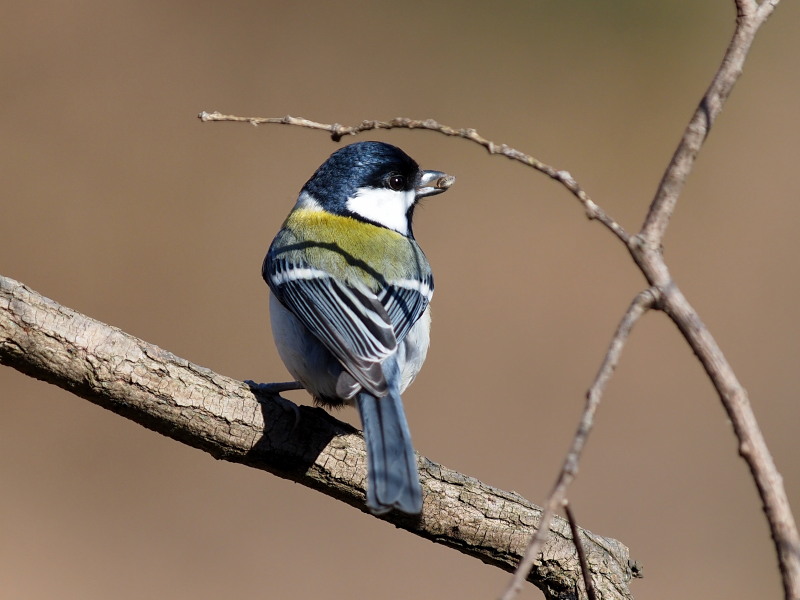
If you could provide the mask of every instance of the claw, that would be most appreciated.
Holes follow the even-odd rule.
[[[279,404],[286,410],[292,412],[294,417],[294,423],[288,435],[293,434],[299,424],[301,416],[299,408],[296,404],[280,396],[280,392],[303,389],[303,385],[296,381],[291,382],[257,383],[251,380],[244,380],[256,397],[257,401],[262,402],[258,395],[266,395]]]

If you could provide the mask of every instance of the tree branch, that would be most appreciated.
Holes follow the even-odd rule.
[[[364,511],[365,447],[360,433],[317,408],[298,407],[284,399],[265,397],[257,399],[247,385],[193,364],[166,351],[49,300],[16,281],[0,276],[0,362],[39,379],[45,380],[175,440],[203,450],[220,459],[247,465],[308,486]],[[514,570],[532,533],[542,521],[542,510],[516,494],[495,489],[475,479],[419,457],[420,472],[424,493],[424,510],[418,520],[396,512],[382,517],[396,526],[509,571]],[[567,521],[556,517],[538,563],[527,577],[551,599],[577,598],[579,588],[580,568]],[[580,530],[594,582],[603,599],[630,599],[628,549],[617,541]]]
[[[202,122],[221,121],[242,122],[257,126],[263,124],[274,124],[291,125],[330,132],[332,140],[339,142],[344,135],[356,135],[363,132],[378,129],[424,129],[437,132],[447,136],[462,138],[482,146],[492,155],[500,155],[535,169],[561,184],[580,201],[584,208],[587,218],[599,221],[624,243],[629,244],[630,235],[612,218],[592,200],[568,171],[555,168],[531,156],[504,144],[497,144],[481,136],[475,129],[467,128],[458,129],[439,123],[432,119],[418,120],[402,117],[398,117],[388,121],[366,120],[355,126],[346,126],[338,124],[325,124],[298,117],[287,116],[281,117],[244,117],[222,114],[216,111],[210,112],[203,111],[197,115]]]
[[[754,0],[736,0],[737,22],[735,30],[719,68],[710,85],[697,107],[662,178],[639,235],[641,242],[655,247],[661,244],[678,198],[691,171],[700,149],[740,75],[754,38],[759,28],[772,13],[780,0],[765,1],[760,6]]]
[[[678,197],[712,125],[742,72],[745,59],[760,27],[773,12],[780,0],[768,0],[758,3],[753,0],[736,0],[737,21],[735,30],[720,67],[691,119],[663,176],[640,233],[630,239],[629,249],[633,258],[650,284],[659,291],[660,299],[659,307],[672,319],[699,360],[713,384],[732,424],[739,446],[739,453],[747,463],[759,494],[775,546],[786,600],[800,599],[800,537],[782,480],[758,424],[746,391],[712,335],[672,278],[663,256],[662,247],[667,226],[676,206]]]
[[[563,508],[570,525],[572,535],[578,555],[586,593],[588,600],[596,600],[596,595],[592,579],[590,575],[590,568],[585,553],[581,539],[579,528],[570,505],[566,499],[563,502]]]
[[[710,332],[701,320],[698,314],[675,284],[667,289],[662,301],[662,307],[679,329],[700,361],[713,384],[731,422],[738,441],[738,451],[747,464],[757,488],[775,546],[786,600],[800,600],[800,538],[781,476],[774,462],[751,406],[747,393]]]

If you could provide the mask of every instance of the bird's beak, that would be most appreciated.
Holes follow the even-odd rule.
[[[425,171],[421,171],[415,189],[417,199],[418,198],[435,195],[446,191],[455,181],[455,177],[438,171],[429,170]]]

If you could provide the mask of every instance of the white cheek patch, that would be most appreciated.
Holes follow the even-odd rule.
[[[395,191],[383,188],[360,188],[354,196],[347,199],[346,206],[348,210],[366,219],[396,231],[404,235],[408,235],[407,211],[415,202],[415,191]]]

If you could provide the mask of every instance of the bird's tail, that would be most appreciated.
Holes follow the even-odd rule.
[[[410,514],[420,514],[422,507],[422,496],[415,456],[399,390],[399,372],[385,372],[391,370],[398,371],[395,361],[389,360],[384,363],[384,370],[389,386],[389,392],[385,397],[378,398],[363,391],[358,394],[357,401],[367,447],[367,506],[373,514],[382,514],[394,509]]]

